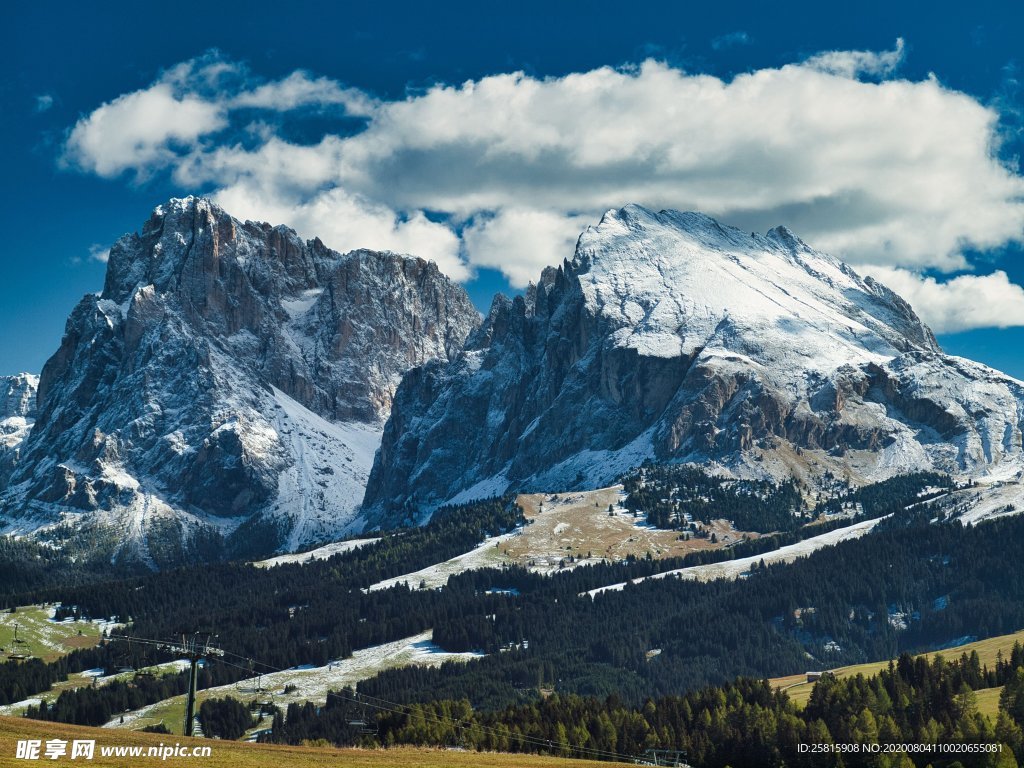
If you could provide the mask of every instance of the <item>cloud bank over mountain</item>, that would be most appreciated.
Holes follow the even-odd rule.
[[[651,207],[700,210],[758,232],[785,223],[818,247],[857,265],[873,265],[880,279],[895,278],[925,319],[941,330],[954,331],[985,324],[1024,324],[1024,292],[1000,273],[937,281],[930,274],[973,270],[969,254],[1024,241],[1024,178],[1000,157],[1000,115],[995,109],[930,77],[914,82],[897,77],[906,50],[901,39],[890,51],[825,51],[795,63],[743,73],[729,80],[687,71],[658,60],[543,78],[516,72],[427,88],[389,101],[304,70],[270,81],[216,52],[173,66],[145,88],[116,96],[81,118],[68,131],[61,160],[69,167],[108,178],[126,176],[140,183],[164,172],[188,190],[205,191],[242,217],[288,223],[304,235],[318,234],[334,249],[368,247],[415,253],[435,260],[453,279],[466,280],[478,266],[497,267],[519,288],[544,265],[566,257],[584,222],[628,201]],[[948,298],[1001,280],[1007,288],[987,295],[986,313],[953,312]]]

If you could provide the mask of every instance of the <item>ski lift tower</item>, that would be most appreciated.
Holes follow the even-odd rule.
[[[184,736],[194,736],[195,707],[198,677],[199,660],[211,657],[224,657],[225,651],[213,644],[218,638],[210,632],[194,632],[190,635],[182,633],[181,645],[173,644],[168,648],[173,652],[183,654],[190,662],[189,687],[187,697],[184,725]]]
[[[13,661],[20,661],[27,660],[31,658],[28,647],[28,642],[24,639],[18,637],[18,631],[20,627],[19,623],[15,622],[13,626],[14,628],[14,637],[12,641],[12,649],[9,655],[9,659]]]

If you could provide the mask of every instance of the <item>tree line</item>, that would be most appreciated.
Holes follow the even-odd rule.
[[[646,463],[622,478],[628,508],[635,513],[643,513],[650,524],[660,528],[702,532],[702,525],[716,519],[730,520],[739,531],[767,533],[796,531],[825,514],[834,516],[846,513],[850,522],[876,518],[899,512],[912,503],[932,498],[952,487],[954,483],[948,476],[932,472],[909,473],[857,488],[836,482],[825,492],[812,493],[793,480],[781,481],[735,479],[712,474],[695,466]]]
[[[741,678],[679,696],[665,696],[630,706],[614,693],[602,698],[560,694],[496,710],[476,711],[467,700],[433,700],[396,709],[382,707],[372,716],[372,738],[351,728],[353,697],[348,691],[331,697],[323,708],[293,705],[275,719],[273,731],[260,739],[267,742],[297,744],[314,740],[336,744],[427,745],[602,759],[638,757],[653,749],[680,752],[689,763],[706,768],[754,766],[939,766],[1014,766],[1024,759],[1024,648],[1017,644],[1010,657],[991,668],[981,666],[976,652],[950,660],[902,655],[876,676],[839,679],[827,674],[816,684],[806,708],[797,707],[784,691],[773,689],[767,681]],[[843,754],[802,751],[800,745],[968,744],[982,746],[982,751],[957,753],[861,751]],[[974,691],[1004,684],[998,717],[994,724],[978,712]]]

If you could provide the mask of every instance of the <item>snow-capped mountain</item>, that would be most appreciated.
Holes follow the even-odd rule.
[[[36,397],[38,385],[38,377],[31,374],[18,374],[20,375],[0,377],[0,489],[12,471],[19,458],[21,445],[28,434],[34,422],[36,409]]]
[[[485,321],[457,357],[411,370],[398,390],[367,488],[364,510],[373,520],[510,490],[597,487],[644,460],[711,462],[739,475],[820,478],[826,471],[858,482],[930,467],[960,476],[1020,472],[1024,384],[977,363],[944,355],[927,327],[898,295],[826,254],[816,252],[783,227],[758,236],[725,226],[704,215],[629,207],[608,213],[580,236],[574,257],[558,269],[548,268],[524,298],[497,297]]]
[[[290,229],[234,219],[208,200],[189,197],[158,206],[140,233],[124,236],[111,249],[103,292],[83,298],[69,318],[62,344],[40,375],[36,419],[0,498],[0,512],[7,532],[34,532],[76,546],[107,546],[113,556],[161,565],[209,555],[227,539],[229,552],[256,552],[292,548],[361,528],[357,508],[395,389],[405,369],[456,353],[480,319],[464,290],[423,259],[366,251],[338,254],[318,240],[304,242]]]

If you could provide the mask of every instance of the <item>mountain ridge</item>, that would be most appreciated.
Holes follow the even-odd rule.
[[[103,539],[114,559],[132,559],[154,566],[210,556],[218,540],[227,540],[227,552],[268,551],[333,538],[362,527],[356,509],[394,389],[404,369],[458,349],[480,318],[465,292],[423,259],[362,250],[339,255],[317,239],[304,242],[289,228],[236,220],[208,200],[188,196],[157,207],[141,231],[119,239],[111,249],[103,292],[85,296],[70,316],[60,349],[48,360],[39,379],[38,414],[0,500],[7,532],[31,532],[63,540]]]
[[[1024,386],[980,364],[944,355],[930,330],[898,295],[830,256],[816,252],[783,227],[752,236],[698,213],[660,212],[629,206],[608,213],[579,237],[574,257],[544,272],[525,297],[496,299],[485,322],[469,339],[463,353],[445,364],[432,363],[409,372],[400,386],[363,502],[371,519],[384,519],[407,507],[428,508],[507,491],[599,487],[642,461],[696,461],[742,475],[782,479],[791,475],[812,482],[827,472],[861,483],[922,466],[964,477],[996,471],[1020,472]]]
[[[795,477],[813,488],[830,475],[857,484],[924,467],[964,478],[1021,476],[1024,384],[978,363],[944,355],[933,334],[902,297],[829,255],[814,250],[785,227],[749,234],[698,212],[651,211],[635,204],[610,211],[580,235],[573,257],[544,270],[523,296],[496,296],[483,322],[465,292],[423,259],[363,250],[338,254],[316,239],[303,241],[289,228],[236,220],[208,200],[188,196],[158,206],[140,232],[124,236],[112,247],[102,293],[84,297],[72,313],[60,348],[45,365],[31,410],[25,392],[3,402],[26,413],[8,418],[0,459],[1,530],[160,568],[189,560],[286,552],[371,527],[423,522],[438,506],[516,491],[602,487],[644,461],[695,462],[734,476],[781,480]]]

